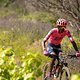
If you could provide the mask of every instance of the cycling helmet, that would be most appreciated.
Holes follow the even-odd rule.
[[[65,27],[67,25],[68,21],[64,19],[58,19],[56,23],[57,26],[60,26]]]

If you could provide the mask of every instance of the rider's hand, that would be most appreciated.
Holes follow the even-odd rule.
[[[80,57],[80,52],[77,52],[76,55],[78,57]]]
[[[45,49],[44,49],[43,53],[46,57],[48,55],[48,51]]]

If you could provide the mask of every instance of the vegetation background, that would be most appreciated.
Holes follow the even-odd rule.
[[[50,61],[50,58],[46,57],[43,55],[41,43],[44,37],[48,32],[51,29],[55,26],[55,23],[58,18],[64,18],[68,20],[69,20],[70,23],[67,28],[70,30],[72,35],[73,35],[78,47],[79,50],[80,48],[80,1],[78,0],[0,0],[0,80],[41,80],[42,78],[42,72],[44,64]],[[77,60],[73,59],[68,61],[71,73],[73,74],[71,78],[73,78],[70,80],[80,80],[80,59]],[[67,37],[66,36],[62,43],[62,49],[65,54],[75,54],[75,52],[72,46]]]

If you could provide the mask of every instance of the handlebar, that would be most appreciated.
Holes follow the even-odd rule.
[[[75,59],[79,59],[78,58],[77,56],[73,54],[74,55],[71,54],[69,55],[64,55],[63,58],[64,60],[69,59],[73,59],[71,58]]]
[[[67,57],[71,58],[75,58],[78,59],[76,55],[67,55]]]
[[[75,56],[77,55],[72,54],[74,55],[69,54],[71,55],[67,55],[63,56],[63,60],[65,63],[67,59],[79,59]]]

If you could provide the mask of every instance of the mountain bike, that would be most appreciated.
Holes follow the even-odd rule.
[[[50,71],[49,73],[50,66],[50,63],[46,63],[43,70],[43,80],[70,80],[70,72],[68,67],[68,63],[66,61],[69,57],[69,59],[73,58],[77,58],[76,55],[68,55],[63,57],[63,61],[60,63],[59,64],[57,68],[56,65],[54,65],[51,73],[52,73],[50,78],[49,76]],[[60,61],[59,60],[59,62],[60,62]]]

